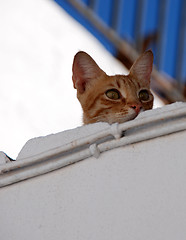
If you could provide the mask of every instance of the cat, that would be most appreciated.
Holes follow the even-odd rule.
[[[153,54],[151,50],[148,50],[141,55],[134,63],[131,68],[128,75],[120,75],[108,76],[97,64],[90,55],[82,51],[78,52],[74,57],[72,69],[72,77],[74,88],[77,89],[77,97],[83,109],[83,123],[88,124],[98,122],[107,122],[111,124],[116,122],[121,123],[131,120],[137,117],[141,110],[148,110],[153,108],[153,100],[154,98],[150,90],[150,80],[153,64]]]

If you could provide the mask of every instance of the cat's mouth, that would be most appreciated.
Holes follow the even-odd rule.
[[[110,124],[117,123],[115,122],[119,123],[123,123],[134,119],[139,115],[135,112],[133,112],[133,113],[125,115],[119,114],[117,114],[113,117],[105,119],[104,121],[109,123]]]
[[[141,108],[136,110],[134,109],[132,109],[130,108],[128,112],[128,114],[121,114],[123,113],[117,114],[115,115],[115,119],[109,119],[112,120],[108,122],[111,124],[116,122],[120,123],[123,123],[128,121],[133,120],[142,112],[145,111]]]

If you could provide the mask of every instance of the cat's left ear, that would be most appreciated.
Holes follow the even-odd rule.
[[[149,51],[144,52],[134,63],[131,68],[130,71],[129,75],[136,77],[136,79],[138,79],[146,84],[150,84],[150,78],[153,66],[153,54],[151,50],[147,50]]]
[[[87,52],[80,51],[75,55],[72,68],[73,75],[72,78],[74,86],[81,94],[85,91],[87,84],[89,84],[90,81],[95,80],[101,76],[103,74],[105,74],[103,70],[101,70],[94,60],[93,60],[91,56],[86,53]]]

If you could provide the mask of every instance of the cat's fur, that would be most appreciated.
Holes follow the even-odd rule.
[[[148,50],[141,55],[134,63],[131,68],[128,75],[120,75],[108,76],[96,63],[88,54],[82,51],[79,52],[75,55],[72,69],[73,73],[72,77],[74,86],[77,90],[77,97],[81,104],[83,111],[83,120],[84,124],[87,124],[101,121],[111,123],[117,122],[121,123],[135,118],[139,114],[140,110],[147,110],[152,108],[153,104],[153,96],[150,90],[150,79],[153,63],[153,55],[151,50]],[[118,99],[112,99],[113,97]]]

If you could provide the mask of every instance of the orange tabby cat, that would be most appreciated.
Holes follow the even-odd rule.
[[[150,90],[150,78],[153,62],[153,55],[151,50],[149,50],[144,53],[135,61],[130,70],[128,75],[120,75],[108,76],[96,63],[88,54],[82,51],[79,52],[75,55],[72,69],[73,73],[72,77],[74,86],[77,90],[77,97],[81,104],[83,111],[83,120],[84,124],[87,124],[101,121],[111,123],[117,122],[122,123],[126,121],[134,119],[138,115],[141,110],[147,110],[152,108],[153,104],[153,96]]]

